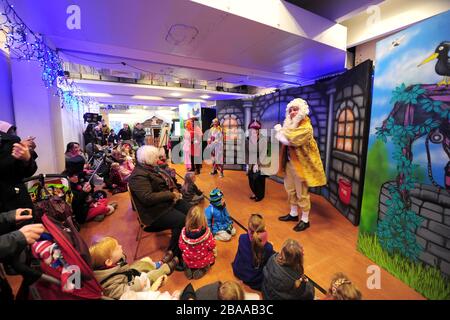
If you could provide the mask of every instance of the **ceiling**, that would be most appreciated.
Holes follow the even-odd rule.
[[[321,16],[333,21],[340,22],[348,19],[364,10],[371,5],[377,5],[385,0],[366,0],[362,1],[346,0],[287,0],[285,1]]]
[[[197,1],[177,0],[69,0],[10,0],[19,15],[33,31],[43,34],[48,41],[53,44],[65,61],[90,66],[97,70],[121,71],[128,74],[135,73],[144,78],[160,79],[169,83],[188,82],[199,84],[210,90],[182,90],[184,98],[199,99],[200,95],[207,93],[210,100],[243,98],[247,96],[226,94],[215,90],[217,86],[226,88],[245,85],[267,88],[278,88],[302,84],[327,74],[339,72],[344,69],[346,32],[345,28],[335,23],[335,17],[349,14],[373,1],[295,1],[314,12],[326,14],[330,19],[324,18],[286,2],[273,0],[263,2],[249,0],[255,9],[251,18],[248,12],[241,14],[237,11],[242,2],[229,1],[213,2],[226,7],[215,8]],[[78,81],[81,88],[87,92],[102,93],[110,95],[96,98],[101,103],[130,103],[137,99],[129,98],[138,95],[167,97],[159,101],[137,101],[153,105],[167,105],[179,103],[179,98],[171,100],[167,90],[144,85],[133,86],[104,81],[99,78],[87,77],[90,81]],[[72,12],[67,13],[68,6],[76,4],[80,10],[80,29],[69,29],[66,24]],[[268,14],[283,13],[274,24],[265,20],[263,10],[269,10]],[[275,5],[278,11],[270,13],[270,7],[265,8],[263,4]],[[321,2],[328,2],[329,6],[324,8]],[[345,8],[338,5],[346,2]],[[337,14],[329,15],[334,10]]]

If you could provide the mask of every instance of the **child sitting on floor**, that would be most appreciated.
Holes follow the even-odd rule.
[[[260,290],[263,279],[263,269],[270,257],[275,253],[272,245],[267,241],[268,236],[265,227],[265,222],[263,218],[260,214],[252,214],[249,219],[248,224],[248,233],[242,234],[239,238],[239,244],[235,259],[232,264],[233,272],[236,277],[255,290]]]
[[[211,229],[214,236],[216,240],[223,241],[229,241],[236,234],[236,230],[233,226],[233,223],[227,210],[225,202],[223,199],[223,194],[220,189],[216,188],[210,192],[210,204],[205,210],[205,214],[207,218],[209,228]]]
[[[195,173],[191,172],[187,172],[185,176],[183,187],[181,188],[181,192],[184,200],[188,202],[188,203],[192,205],[196,205],[203,201],[204,200],[204,196],[202,191],[198,189],[198,188],[195,183],[196,178]]]
[[[323,300],[362,300],[362,294],[355,285],[351,282],[347,276],[342,273],[336,273],[332,278],[331,284],[326,296]]]
[[[263,270],[264,277],[261,290],[263,295],[264,300],[314,300],[314,287],[305,275],[303,263],[304,259],[303,249],[297,241],[288,238],[285,242],[280,252],[271,256]]]
[[[111,215],[117,207],[117,202],[110,202],[105,198],[96,200],[94,197],[94,187],[86,179],[83,173],[72,173],[68,173],[70,183],[70,187],[73,195],[72,204],[72,208],[76,219],[78,223],[83,223],[90,220],[101,221],[107,216]]]
[[[205,275],[215,261],[216,251],[216,244],[212,234],[207,224],[205,216],[199,207],[192,207],[187,214],[185,226],[182,230],[179,240],[179,247],[182,252],[182,256],[185,266],[185,274],[188,279],[199,279]]]
[[[188,284],[185,288],[180,295],[180,300],[260,300],[259,294],[245,292],[240,284],[234,281],[228,281],[224,282],[218,281],[213,283],[206,285],[200,288],[195,291],[192,284]]]
[[[109,176],[112,194],[120,193],[128,191],[127,190],[127,182],[123,180],[121,173],[121,169],[119,163],[115,162],[111,164]]]
[[[178,263],[178,258],[168,255],[160,262],[155,263],[148,257],[135,262],[129,266],[126,262],[122,247],[114,237],[105,237],[88,249],[92,259],[92,265],[95,277],[102,287],[106,296],[116,299],[120,298],[122,294],[128,291],[139,291],[158,290],[164,281],[166,276],[171,274]]]

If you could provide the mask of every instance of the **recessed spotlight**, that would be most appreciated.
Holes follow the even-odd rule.
[[[135,95],[131,97],[132,99],[147,100],[165,100],[164,98],[155,96],[136,95]]]
[[[182,95],[182,94],[177,92],[173,92],[169,94],[174,97],[178,97]]]
[[[201,95],[200,98],[205,99],[207,99],[211,97],[208,95]]]
[[[182,98],[184,99],[180,99],[180,101],[185,102],[207,102],[204,100],[200,99],[196,99]]]

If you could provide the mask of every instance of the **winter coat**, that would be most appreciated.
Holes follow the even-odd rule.
[[[123,181],[123,180],[119,172],[119,171],[111,169],[109,175],[109,180],[111,185],[115,184],[117,186],[113,189],[113,193],[127,192],[127,182]]]
[[[248,234],[242,234],[239,238],[239,243],[238,250],[232,265],[234,275],[241,280],[250,287],[255,290],[260,290],[262,285],[263,277],[263,269],[270,257],[275,253],[272,245],[268,241],[264,245],[264,249],[263,258],[260,266],[255,268],[253,261],[252,244],[250,238]]]
[[[21,139],[17,136],[0,132],[0,212],[3,212],[19,208],[32,208],[33,206],[30,196],[27,189],[22,180],[33,175],[37,169],[37,165],[35,161],[37,155],[34,151],[30,151],[31,157],[27,163],[16,159],[11,155],[14,143],[20,143]]]
[[[314,288],[311,282],[302,281],[300,286],[296,289],[295,285],[295,281],[301,277],[301,274],[288,267],[279,265],[276,260],[278,253],[271,256],[263,270],[264,276],[262,286],[262,292],[264,300],[314,300]]]
[[[187,191],[184,191],[182,188],[182,195],[184,200],[188,202],[191,202],[196,195],[199,196],[203,195],[203,192],[200,190],[198,188],[195,184],[190,184]]]
[[[118,143],[118,137],[115,133],[113,134],[110,133],[107,139],[108,144],[109,143],[116,144]]]
[[[209,228],[212,230],[213,235],[216,235],[220,231],[231,229],[232,225],[232,221],[226,207],[221,207],[221,208],[214,206],[211,203],[205,210],[205,214],[207,218]]]
[[[209,228],[206,228],[206,230],[195,230],[187,235],[186,228],[183,228],[179,240],[179,247],[182,252],[182,256],[183,260],[188,268],[194,269],[198,269],[207,267],[215,262],[215,258],[213,250],[215,249],[216,245],[215,241],[211,232]]]
[[[133,138],[135,141],[139,141],[143,142],[145,138],[146,134],[146,132],[144,128],[141,129],[135,128],[133,130]]]
[[[111,268],[99,270],[94,270],[94,274],[97,281],[99,282],[103,289],[103,294],[108,297],[116,299],[119,299],[124,292],[128,290],[141,291],[142,287],[141,281],[138,277],[140,273],[136,270],[131,268],[128,264],[123,265],[118,265]]]
[[[16,222],[15,220],[16,210],[12,210],[7,212],[1,212],[0,215],[0,263],[3,259],[12,257],[20,253],[27,246],[27,242],[25,237],[22,232],[16,230]]]
[[[218,281],[204,286],[200,288],[195,291],[196,299],[197,300],[219,300],[219,296],[218,296],[220,285],[221,287],[221,283],[222,282]]]
[[[132,133],[130,129],[126,130],[122,128],[118,133],[119,140],[120,139],[124,141],[127,140],[130,140],[132,135]]]
[[[150,225],[174,207],[174,200],[175,196],[169,189],[169,187],[165,180],[157,173],[139,164],[137,164],[130,177],[128,183],[136,206],[142,220],[145,224]]]

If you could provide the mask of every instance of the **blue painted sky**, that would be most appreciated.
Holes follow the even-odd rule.
[[[369,141],[369,147],[373,144],[376,138],[375,133],[375,128],[380,126],[394,105],[389,103],[392,91],[404,82],[406,86],[414,84],[435,84],[442,80],[442,76],[437,75],[434,70],[437,60],[433,60],[428,63],[418,67],[421,62],[433,53],[441,41],[450,41],[450,10],[442,14],[432,17],[378,42],[376,46],[376,58],[370,132]],[[448,159],[439,144],[432,148],[433,175],[436,181],[443,186],[443,171]],[[427,159],[424,143],[424,139],[420,139],[413,144],[414,163],[426,169]],[[392,144],[388,142],[388,151],[394,150]],[[394,41],[399,43],[398,47],[391,45]],[[389,162],[394,165],[394,161]]]

